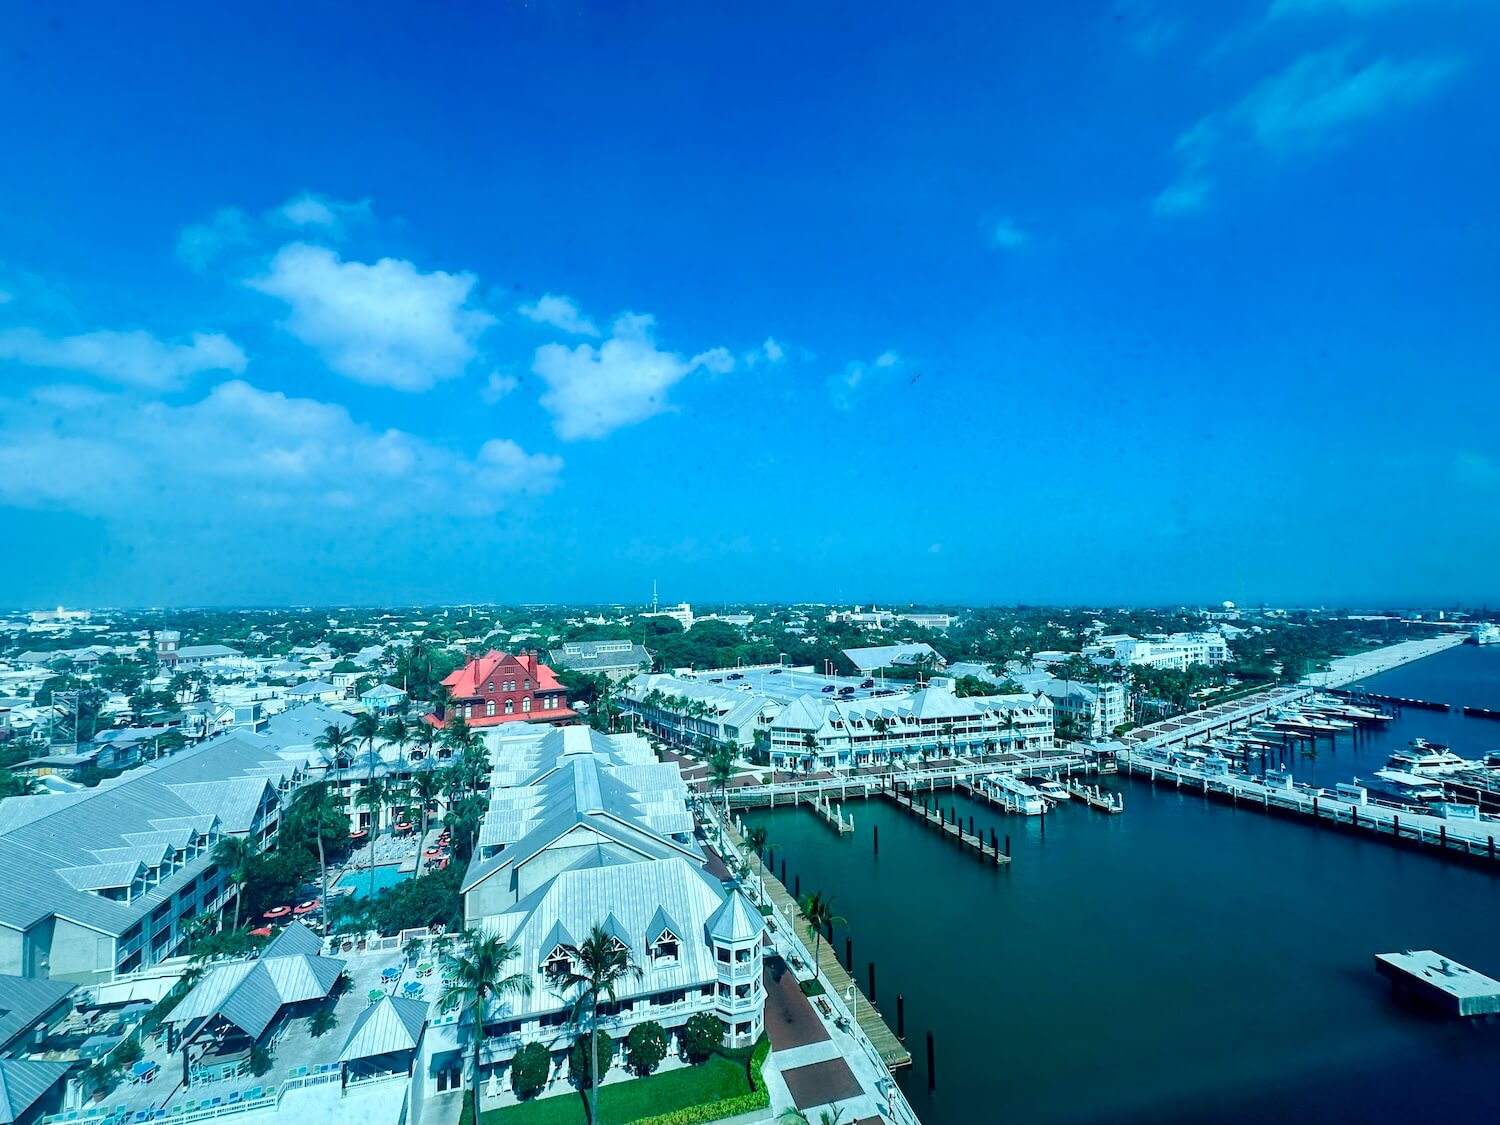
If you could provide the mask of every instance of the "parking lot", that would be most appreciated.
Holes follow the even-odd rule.
[[[802,671],[757,668],[744,670],[696,674],[694,678],[700,682],[722,681],[721,687],[740,687],[786,701],[808,694],[825,694],[845,699],[875,696],[881,693],[901,694],[914,689],[914,684],[903,681],[873,679],[873,686],[866,688],[861,686],[867,678],[824,675]],[[833,690],[825,693],[823,689],[831,686]],[[840,694],[845,687],[853,691]]]

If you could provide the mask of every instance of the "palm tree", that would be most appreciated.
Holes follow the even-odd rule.
[[[707,763],[712,787],[718,789],[721,795],[724,807],[724,816],[727,824],[729,814],[727,799],[727,786],[734,778],[736,772],[732,748],[726,745],[716,745],[708,752]]]
[[[297,791],[288,810],[291,817],[308,822],[316,841],[320,875],[321,907],[325,921],[329,907],[328,882],[324,838],[324,819],[329,806],[327,786],[321,781],[306,785]]]
[[[392,717],[386,722],[381,730],[381,736],[398,747],[398,756],[404,756],[405,747],[413,740],[413,731],[411,726],[403,716],[397,715]]]
[[[465,860],[472,856],[477,846],[477,839],[487,807],[484,799],[472,793],[465,793],[453,802],[444,818],[444,823],[451,833],[455,860]]]
[[[554,974],[553,986],[559,993],[578,989],[570,1017],[574,1023],[582,1023],[587,1018],[590,1052],[589,1121],[598,1125],[597,1103],[599,1075],[597,1043],[600,998],[612,1002],[616,999],[619,986],[627,980],[639,980],[643,970],[631,960],[628,947],[595,923],[586,939],[578,946],[564,945],[563,950],[569,961],[569,969]]]
[[[443,790],[445,780],[440,772],[432,769],[423,769],[414,773],[411,784],[412,794],[419,803],[421,831],[421,838],[424,843],[429,827],[429,815],[430,807]],[[425,727],[430,730],[434,728]]]
[[[815,978],[820,974],[819,957],[823,932],[833,926],[846,924],[846,919],[832,913],[832,895],[825,899],[819,891],[802,896],[799,906],[805,918],[808,932],[815,940],[814,963]]]
[[[349,731],[335,723],[327,726],[323,732],[316,737],[313,744],[315,749],[321,751],[330,758],[330,765],[336,766],[338,758],[346,751],[351,741]]]
[[[808,758],[815,756],[818,750],[818,742],[815,736],[812,732],[806,732],[803,737],[802,743]]]
[[[769,840],[768,830],[761,826],[756,826],[749,829],[745,836],[746,845],[753,851],[757,858],[759,866],[759,873],[757,886],[763,898],[764,868],[768,855],[775,846]]]
[[[845,1117],[845,1110],[843,1106],[837,1106],[830,1108],[824,1108],[819,1115],[818,1125],[844,1125]],[[785,1111],[778,1119],[780,1125],[811,1125],[811,1120],[804,1111],[793,1107]]]
[[[440,738],[440,733],[437,728],[428,723],[423,722],[417,725],[411,739],[415,746],[422,751],[425,760],[431,760],[435,748]]]
[[[952,722],[944,722],[940,729],[940,736],[948,741],[949,747],[949,753],[953,754],[953,740],[954,728]]]
[[[356,791],[355,804],[370,811],[371,818],[370,829],[370,900],[375,898],[375,844],[379,835],[381,812],[387,804],[389,789],[384,782],[374,777],[372,770],[371,777]]]
[[[227,880],[236,887],[233,929],[239,929],[244,886],[248,880],[249,866],[257,853],[256,845],[249,837],[225,836],[218,841],[212,853],[213,861],[225,874]]]
[[[479,1062],[481,1045],[485,1035],[485,1014],[490,1001],[510,996],[526,996],[532,991],[532,975],[525,971],[506,973],[507,966],[520,955],[518,948],[498,937],[469,933],[469,950],[450,958],[448,982],[439,998],[439,1012],[461,1004],[471,1007],[474,1022],[473,1041],[473,1121],[480,1122],[480,1085]]]

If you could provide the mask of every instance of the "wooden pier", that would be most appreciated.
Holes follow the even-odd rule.
[[[841,834],[853,833],[854,829],[854,822],[853,815],[844,816],[842,801],[836,810],[831,799],[826,796],[814,796],[808,802],[819,817]]]
[[[1390,980],[1393,992],[1454,1016],[1467,1017],[1500,1014],[1500,982],[1446,958],[1431,950],[1375,955],[1377,971]]]
[[[1450,705],[1446,703],[1394,696],[1360,690],[1342,689],[1328,689],[1328,693],[1357,702],[1367,700],[1388,704],[1400,708],[1409,708],[1445,712],[1450,711]]]
[[[1242,774],[1210,775],[1175,765],[1135,759],[1127,755],[1119,758],[1122,771],[1157,785],[1169,785],[1212,799],[1273,814],[1309,817],[1316,823],[1439,852],[1445,856],[1491,866],[1499,859],[1493,822],[1473,820],[1448,820],[1433,815],[1376,804],[1357,804],[1342,800],[1322,790],[1315,794],[1304,790],[1270,787]]]
[[[826,940],[817,944],[818,967],[831,989],[844,996],[853,988],[858,997],[855,1008],[855,1018],[861,1030],[888,1069],[893,1071],[912,1065],[912,1054],[885,1021],[877,1006],[855,983],[840,961],[831,941]],[[797,902],[768,866],[763,867],[754,853],[744,848],[738,834],[730,827],[731,840],[741,851],[746,861],[756,869],[765,896],[788,923],[800,928],[800,933],[793,935],[800,943],[806,935],[806,919]]]
[[[997,867],[1010,862],[1010,857],[999,849],[998,842],[986,842],[981,835],[966,833],[960,823],[950,822],[940,809],[930,810],[904,793],[892,790],[883,790],[882,794],[913,815],[939,830],[947,837]],[[972,794],[977,791],[967,783],[957,783],[958,791]]]
[[[1464,706],[1461,711],[1465,716],[1479,718],[1495,720],[1500,720],[1500,710],[1496,710],[1469,706]]]

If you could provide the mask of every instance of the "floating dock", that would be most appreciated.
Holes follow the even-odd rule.
[[[1375,955],[1376,970],[1391,981],[1393,992],[1399,996],[1406,996],[1454,1016],[1467,1017],[1500,1014],[1500,982],[1441,956],[1432,949]]]
[[[992,841],[986,842],[981,834],[965,832],[961,821],[956,815],[950,820],[941,807],[931,810],[908,795],[899,791],[883,790],[883,795],[928,825],[937,828],[945,836],[997,867],[1010,862],[1010,856],[1001,851],[992,829]],[[962,792],[966,788],[960,783]]]
[[[1063,784],[1071,796],[1086,803],[1089,807],[1108,814],[1117,814],[1123,811],[1123,799],[1115,794],[1103,790],[1097,786],[1087,787],[1070,779]]]

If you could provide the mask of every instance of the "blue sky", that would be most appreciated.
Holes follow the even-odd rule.
[[[1480,0],[1277,0],[1211,5],[1123,0],[1117,4],[531,5],[162,7],[11,5],[0,16],[9,61],[0,74],[0,543],[0,603],[137,604],[645,600],[653,578],[670,600],[1245,601],[1500,600],[1494,561],[1500,551],[1500,160],[1495,69],[1500,17]]]

